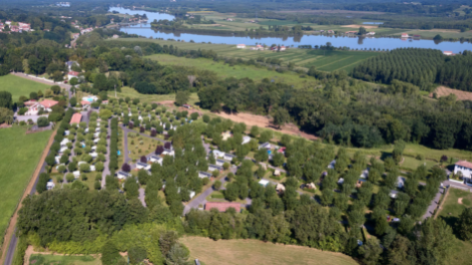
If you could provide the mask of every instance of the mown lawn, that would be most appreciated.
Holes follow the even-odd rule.
[[[190,250],[191,261],[198,258],[204,265],[233,265],[231,264],[260,265],[313,264],[322,265],[354,265],[358,263],[348,256],[340,253],[335,253],[306,247],[268,243],[251,239],[245,240],[241,239],[235,240],[221,240],[215,241],[211,239],[202,237],[184,237],[179,240]]]
[[[29,264],[42,265],[100,265],[102,264],[100,260],[89,255],[83,256],[67,256],[51,255],[33,254],[29,260]]]
[[[134,88],[128,87],[122,87],[121,92],[117,92],[117,98],[124,98],[128,97],[132,99],[138,98],[139,99],[141,103],[151,103],[163,101],[174,101],[175,99],[175,94],[168,94],[164,95],[150,94],[152,95],[142,94],[138,93]],[[189,100],[189,104],[194,104],[199,101],[197,93],[192,93],[190,96]],[[114,98],[114,92],[110,92],[109,91],[108,96]]]
[[[22,195],[37,165],[50,136],[53,131],[47,131],[25,135],[26,128],[18,127],[11,127],[13,128],[0,129],[0,182],[1,186],[0,199],[0,235],[3,235],[6,228],[18,202]]]
[[[18,101],[20,96],[24,96],[29,97],[31,92],[38,92],[40,89],[44,93],[47,88],[48,90],[51,86],[19,77],[12,75],[0,76],[0,91],[7,91],[12,94],[12,98],[14,102]]]
[[[438,216],[438,218],[445,220],[453,229],[457,221],[459,216],[465,208],[468,208],[472,206],[472,193],[461,189],[450,188],[449,193],[444,203],[441,211]],[[471,264],[472,256],[472,252],[469,250],[472,249],[472,243],[469,241],[463,241],[459,239],[455,239],[454,246],[452,252],[452,257],[448,260],[446,262],[447,265],[462,265]],[[462,198],[462,204],[457,203],[459,198]]]

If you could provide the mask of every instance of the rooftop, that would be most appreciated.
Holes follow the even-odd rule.
[[[46,99],[42,101],[41,100],[40,104],[45,107],[48,108],[50,108],[55,105],[58,104],[58,101],[47,99]]]
[[[457,162],[456,161],[455,165],[464,167],[472,169],[472,163],[465,160],[461,160]]]
[[[79,113],[74,113],[71,119],[70,124],[79,123],[81,121],[82,115]]]

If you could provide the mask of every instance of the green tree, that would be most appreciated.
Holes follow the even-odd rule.
[[[219,190],[221,188],[222,184],[220,180],[216,180],[213,185],[213,186],[215,190]]]
[[[11,109],[13,106],[12,95],[10,92],[6,91],[0,91],[0,108],[4,108]]]
[[[186,91],[177,91],[176,94],[175,99],[175,103],[177,106],[181,106],[187,103],[188,103],[189,98],[190,96],[188,92]]]
[[[457,223],[457,229],[459,237],[464,240],[471,240],[472,238],[472,208],[465,208],[462,212]]]
[[[380,258],[380,256],[382,252],[382,246],[381,248],[380,243],[377,238],[372,238],[367,240],[363,245],[359,247],[358,252],[363,263],[367,265],[374,265],[379,264],[378,262]]]
[[[268,157],[268,153],[266,149],[262,148],[258,150],[254,156],[255,160],[260,162],[267,161]]]
[[[188,265],[189,253],[190,255],[189,251],[178,243],[177,243],[172,246],[172,247],[168,253],[167,256],[166,260],[166,264],[171,265]]]
[[[256,126],[252,126],[250,132],[251,137],[256,138],[257,138],[257,137],[259,134],[259,128]]]
[[[367,32],[365,28],[366,27],[360,27],[358,33],[358,35],[365,35]]]
[[[101,250],[101,261],[103,265],[113,265],[117,264],[120,259],[122,258],[115,244],[114,244],[112,240],[108,240],[103,246]]]
[[[274,166],[279,167],[283,165],[285,158],[284,160],[284,155],[281,153],[276,152],[273,156],[272,158],[272,162]]]

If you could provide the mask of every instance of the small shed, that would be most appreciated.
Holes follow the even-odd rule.
[[[266,187],[270,182],[268,180],[262,179],[258,182],[258,183],[264,187]]]

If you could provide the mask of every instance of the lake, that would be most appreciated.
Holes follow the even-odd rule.
[[[472,50],[472,43],[448,42],[447,41],[436,43],[432,40],[390,38],[386,37],[374,38],[338,36],[307,35],[292,37],[261,37],[223,36],[204,34],[189,33],[169,32],[165,32],[151,29],[149,23],[143,23],[120,28],[120,30],[129,34],[135,34],[146,37],[159,38],[166,39],[183,40],[187,42],[192,41],[199,43],[204,42],[210,42],[216,44],[228,44],[232,45],[241,44],[251,45],[260,44],[272,45],[273,44],[297,47],[299,45],[325,45],[328,41],[335,47],[348,47],[351,49],[367,50],[372,49],[386,49],[390,50],[398,48],[424,48],[437,49],[443,51],[451,51],[455,53],[461,52],[465,50]],[[154,20],[165,19],[171,20],[175,17],[169,14],[127,9],[120,7],[112,7],[109,11],[116,11],[123,14],[146,14],[149,22]]]

